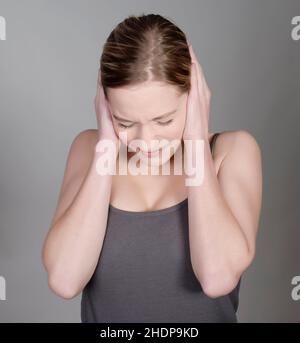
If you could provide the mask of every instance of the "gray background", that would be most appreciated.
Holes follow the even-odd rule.
[[[1,158],[0,179],[0,274],[6,278],[7,299],[0,301],[0,322],[80,322],[80,295],[72,300],[65,300],[57,296],[48,288],[46,274],[41,263],[41,248],[55,208],[69,147],[76,134],[86,128],[96,128],[93,100],[95,95],[98,64],[104,42],[114,26],[130,14],[157,13],[169,18],[182,28],[191,42],[204,71],[212,94],[210,132],[245,129],[252,133],[262,149],[264,182],[262,212],[258,237],[256,258],[243,277],[240,293],[239,322],[300,322],[300,302],[291,299],[291,277],[300,274],[299,227],[299,142],[300,88],[300,42],[291,39],[291,18],[300,14],[300,1],[260,1],[256,0],[158,1],[14,1],[0,0],[0,15],[5,17],[7,24],[7,41],[0,41],[0,154]]]

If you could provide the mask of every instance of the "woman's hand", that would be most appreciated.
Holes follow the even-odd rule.
[[[188,96],[187,107],[187,112],[184,132],[183,135],[183,139],[203,139],[208,141],[208,123],[210,107],[211,92],[210,91],[205,80],[202,68],[197,60],[196,56],[190,43],[189,45],[189,49],[192,60],[191,71],[191,88]]]
[[[117,144],[119,140],[115,132],[112,121],[110,112],[108,107],[103,88],[101,78],[101,73],[100,68],[98,72],[97,87],[97,91],[96,96],[94,101],[95,105],[95,109],[97,121],[98,131],[98,141],[101,139],[110,139],[113,143]]]

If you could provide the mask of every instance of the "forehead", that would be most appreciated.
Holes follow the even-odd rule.
[[[156,81],[149,81],[136,86],[115,88],[108,88],[108,99],[109,105],[114,114],[118,114],[125,118],[132,120],[140,118],[141,116],[148,118],[174,110],[179,106],[182,99],[182,95],[178,93],[178,88],[172,85]]]

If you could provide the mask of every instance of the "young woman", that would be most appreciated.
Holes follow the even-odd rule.
[[[254,259],[262,196],[262,172],[260,148],[252,135],[244,130],[209,133],[208,125],[211,94],[196,56],[182,31],[173,23],[159,15],[129,16],[113,30],[104,46],[98,78],[95,102],[98,129],[81,131],[74,140],[70,149],[56,211],[43,246],[43,262],[48,274],[49,285],[56,294],[69,300],[82,292],[81,307],[81,321],[87,322],[236,322],[241,276]],[[204,161],[197,168],[202,171],[201,183],[187,186],[185,168],[181,174],[174,173],[175,157],[182,150],[182,161]],[[109,153],[115,173],[98,173],[98,164],[104,153],[98,147],[107,139],[117,147],[128,147],[125,155]],[[138,155],[138,166],[144,166],[148,172],[153,161],[159,169],[159,174],[136,174],[130,170],[130,161]],[[188,150],[186,141],[203,143],[201,153],[195,149]],[[138,139],[146,143],[141,149],[130,149],[130,144]],[[168,176],[160,172],[166,163],[170,163],[171,171]],[[172,140],[180,143],[169,149]],[[120,166],[125,167],[126,174],[120,173]]]

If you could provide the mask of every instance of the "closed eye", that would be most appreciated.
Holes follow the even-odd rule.
[[[129,128],[133,126],[134,125],[127,126],[120,123],[118,123],[118,126],[125,129],[125,128]]]
[[[165,122],[157,122],[159,125],[164,126],[169,125],[172,121],[173,123],[173,119],[169,120]],[[130,128],[134,125],[127,126],[123,124],[119,123],[118,122],[118,126],[125,129]]]
[[[168,125],[174,120],[172,119],[170,120],[169,120],[165,122],[157,122],[158,124],[163,126],[164,125]]]

